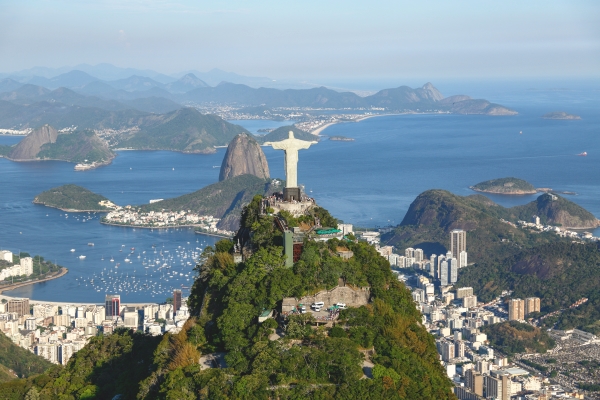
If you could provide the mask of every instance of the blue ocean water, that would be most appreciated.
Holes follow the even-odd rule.
[[[502,91],[490,100],[518,110],[518,116],[496,117],[469,115],[402,115],[375,117],[360,122],[334,125],[325,130],[322,135],[341,135],[354,138],[354,142],[323,141],[300,153],[299,180],[318,203],[346,222],[373,227],[400,223],[410,204],[419,193],[432,188],[445,189],[460,195],[473,194],[468,187],[483,180],[511,176],[525,179],[537,186],[578,193],[570,198],[600,218],[600,91],[535,90]],[[102,226],[96,216],[80,217],[30,203],[37,193],[67,183],[75,183],[106,196],[121,205],[146,203],[151,199],[172,197],[191,192],[216,181],[225,149],[219,149],[215,155],[196,155],[162,152],[122,151],[110,166],[91,171],[75,172],[72,164],[54,161],[21,163],[0,159],[0,248],[39,254],[69,268],[69,273],[63,278],[15,290],[7,294],[56,301],[102,302],[105,292],[92,290],[91,278],[111,274],[111,282],[123,282],[123,301],[163,301],[174,288],[189,285],[188,276],[192,267],[181,257],[215,242],[214,238],[195,234],[187,229],[162,231]],[[264,147],[273,177],[283,177],[283,152]],[[539,118],[545,113],[559,110],[582,115],[581,121],[552,121]],[[253,132],[263,128],[275,128],[290,122],[249,120],[236,122]],[[537,198],[533,196],[489,196],[500,205],[509,206],[526,203]],[[0,144],[13,144],[21,138],[0,136]],[[158,270],[166,261],[179,273],[176,278],[166,269]],[[145,268],[143,259],[162,260],[152,268]],[[126,289],[136,285],[145,289],[134,292]],[[584,151],[588,153],[587,157],[575,156]],[[132,263],[124,263],[124,257],[129,257]],[[86,260],[79,260],[78,255],[86,255]],[[113,265],[121,263],[117,271]]]

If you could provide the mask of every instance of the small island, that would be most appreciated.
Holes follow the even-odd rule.
[[[72,184],[68,184],[59,187],[53,188],[40,194],[34,198],[33,203],[39,204],[69,212],[108,212],[118,207],[105,197],[92,192],[85,188]]]
[[[495,179],[481,182],[469,188],[475,191],[494,194],[513,195],[524,195],[537,193],[536,188],[528,182],[524,180],[512,177]]]
[[[349,142],[351,141],[355,141],[355,139],[354,138],[350,138],[342,136],[331,136],[330,135],[329,140],[334,141],[345,141]]]
[[[581,118],[580,116],[572,114],[569,114],[565,112],[561,111],[554,111],[556,112],[551,112],[546,114],[542,116],[543,119],[560,120],[580,120]]]

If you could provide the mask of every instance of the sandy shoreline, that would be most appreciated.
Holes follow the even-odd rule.
[[[384,114],[366,115],[351,121],[343,120],[328,123],[310,132],[312,134],[316,136],[319,136],[324,130],[333,125],[345,123],[351,123],[364,121],[364,120],[376,117],[388,116],[393,115],[403,115],[406,113],[402,113],[400,114]]]

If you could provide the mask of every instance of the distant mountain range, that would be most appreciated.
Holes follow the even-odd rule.
[[[317,86],[317,85],[305,82],[290,80],[284,80],[280,81],[265,77],[259,77],[247,76],[225,71],[215,68],[206,72],[201,72],[197,70],[191,70],[173,74],[170,76],[151,70],[144,70],[132,68],[125,68],[117,67],[110,64],[104,63],[93,66],[88,64],[82,64],[71,67],[53,68],[37,67],[10,73],[0,73],[0,79],[10,77],[20,82],[33,83],[28,80],[40,78],[53,79],[59,76],[76,71],[83,72],[96,78],[96,80],[108,81],[112,81],[124,79],[134,76],[150,78],[157,82],[164,84],[168,84],[174,82],[188,74],[192,74],[212,86],[224,81],[235,83],[244,84],[254,87],[295,88],[305,88]]]
[[[0,81],[0,128],[34,128],[48,123],[58,129],[73,126],[92,129],[122,129],[137,125],[139,118],[152,114],[165,114],[179,109],[188,104],[214,104],[228,105],[242,109],[247,113],[257,110],[255,115],[264,115],[265,110],[272,108],[300,107],[318,109],[356,109],[359,113],[369,109],[381,112],[445,112],[462,114],[513,115],[517,112],[500,105],[462,95],[445,98],[430,82],[415,90],[406,86],[382,90],[370,96],[362,97],[352,92],[339,92],[323,87],[308,89],[291,89],[255,88],[245,85],[225,82],[213,87],[209,86],[191,72],[172,82],[164,84],[150,78],[136,75],[113,81],[101,81],[82,71],[71,71],[52,78],[35,77],[30,80],[39,84],[17,82],[14,78],[6,78]]]

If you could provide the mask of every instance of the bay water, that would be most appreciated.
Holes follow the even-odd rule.
[[[320,143],[300,152],[298,180],[318,203],[346,222],[366,227],[400,224],[410,204],[419,193],[429,189],[444,189],[460,195],[473,194],[469,186],[488,179],[513,176],[527,180],[535,186],[578,193],[567,197],[600,218],[600,91],[521,90],[502,93],[491,100],[520,111],[518,116],[441,115],[435,114],[382,116],[357,122],[333,125],[322,132],[323,138]],[[214,155],[197,155],[160,151],[120,151],[111,165],[90,171],[75,172],[72,164],[54,161],[17,163],[0,158],[0,248],[42,256],[69,269],[69,273],[62,278],[17,289],[5,294],[43,300],[102,303],[105,293],[120,291],[124,302],[159,302],[170,296],[174,288],[188,288],[193,281],[191,258],[206,246],[214,244],[216,238],[196,234],[190,229],[149,230],[100,225],[97,214],[75,214],[32,204],[33,198],[42,191],[68,183],[78,184],[103,195],[121,205],[146,203],[152,199],[173,197],[192,192],[217,181],[225,149],[218,149]],[[272,177],[284,177],[283,152],[264,147]],[[263,128],[276,128],[290,121],[232,120],[254,133]],[[538,196],[510,196],[488,195],[493,200],[506,207],[530,202]],[[540,116],[551,111],[565,111],[580,115],[583,119],[575,121],[544,120]],[[329,141],[326,136],[340,135],[356,139],[351,142]],[[15,144],[21,137],[0,136],[0,144]],[[585,150],[587,157],[576,156]]]

